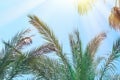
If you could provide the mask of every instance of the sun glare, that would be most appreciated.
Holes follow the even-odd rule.
[[[89,5],[87,4],[94,2],[94,0],[78,0],[78,3],[83,4]]]
[[[82,14],[86,13],[90,8],[91,10],[92,4],[92,3],[96,0],[78,0],[78,11]]]
[[[90,1],[91,0],[77,0],[81,3],[86,3]]]

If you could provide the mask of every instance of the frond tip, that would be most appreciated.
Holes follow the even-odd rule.
[[[24,37],[26,38],[22,38],[18,43],[16,47],[17,49],[21,49],[22,47],[23,46],[27,45],[25,46],[32,44],[32,40],[31,37]]]
[[[97,36],[88,44],[87,49],[91,56],[92,57],[94,57],[95,54],[102,40],[103,41],[106,37],[107,36],[105,32],[103,32],[101,33]]]
[[[57,41],[54,34],[53,33],[51,29],[50,31],[50,28],[43,22],[39,19],[38,18],[37,16],[29,16],[30,20],[29,22],[36,28],[46,41],[53,43],[55,41]]]
[[[42,26],[42,22],[39,20],[37,16],[33,16],[29,15],[28,17],[31,19],[30,22],[32,24],[35,26],[40,27],[38,26]]]
[[[51,52],[56,51],[56,50],[53,44],[48,43],[44,45],[43,45],[39,48],[34,51],[33,51],[31,55],[33,56],[37,56],[42,55],[46,53],[50,53]]]
[[[29,16],[30,20],[30,22],[39,32],[48,43],[53,44],[56,49],[56,51],[60,57],[62,55],[61,52],[62,49],[56,37],[51,29],[44,23],[39,19],[38,18],[37,16]]]

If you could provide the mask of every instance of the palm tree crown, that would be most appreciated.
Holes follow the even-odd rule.
[[[31,74],[35,76],[34,79],[35,80],[93,80],[97,78],[99,80],[112,80],[117,76],[116,78],[119,79],[119,74],[115,74],[116,70],[116,62],[120,61],[119,60],[120,54],[120,39],[117,40],[116,43],[113,44],[113,48],[111,53],[109,57],[108,58],[98,57],[96,61],[95,57],[96,53],[101,43],[107,36],[105,32],[102,32],[91,40],[83,51],[82,44],[79,34],[79,31],[75,31],[74,33],[69,35],[70,44],[72,56],[72,65],[71,63],[64,52],[63,51],[61,46],[58,40],[55,35],[49,27],[39,19],[38,18],[37,16],[29,16],[30,20],[30,22],[38,31],[46,41],[46,43],[36,48],[29,50],[31,51],[24,52],[23,49],[31,44],[32,44],[32,38],[31,36],[27,36],[25,35],[30,33],[30,31],[29,29],[21,32],[15,35],[11,40],[7,42],[3,41],[3,42],[5,45],[5,46],[0,52],[0,54],[4,54],[0,57],[0,80],[12,80],[14,79],[18,76],[22,74]],[[55,52],[55,55],[58,56],[58,59],[53,59],[45,55],[52,52]],[[99,66],[99,62],[100,64],[102,60],[103,61],[105,62],[101,65],[103,66]],[[96,68],[100,67],[100,69],[99,70]],[[96,73],[96,71],[98,72],[100,73]]]

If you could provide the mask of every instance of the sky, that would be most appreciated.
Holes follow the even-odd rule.
[[[59,40],[63,47],[64,51],[65,52],[70,53],[69,40],[69,39],[68,35],[74,31],[76,29],[78,29],[80,33],[81,39],[83,43],[83,47],[84,49],[88,42],[98,34],[103,31],[107,32],[107,37],[102,43],[98,51],[98,55],[103,56],[104,54],[104,56],[110,53],[112,46],[113,42],[115,42],[119,36],[120,32],[118,32],[110,28],[108,20],[109,14],[110,16],[111,9],[114,5],[113,2],[114,4],[113,0],[106,0],[106,2],[103,1],[105,0],[96,0],[96,2],[93,7],[93,9],[88,12],[88,13],[84,15],[80,15],[78,12],[77,5],[77,0],[0,0],[0,49],[2,49],[3,45],[2,40],[4,40],[6,41],[11,39],[17,32],[28,28],[32,29],[32,33],[36,36],[34,37],[33,38],[33,42],[32,47],[40,46],[44,41],[39,34],[38,34],[36,29],[29,23],[29,18],[26,16],[31,15],[35,15],[37,16],[51,28]],[[69,56],[70,56],[70,54],[66,54]]]

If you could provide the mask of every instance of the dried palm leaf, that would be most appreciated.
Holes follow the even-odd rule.
[[[25,37],[24,39],[23,37],[17,45],[17,49],[21,49],[23,45],[26,46],[24,45],[29,45],[33,42],[32,41],[31,37]]]
[[[101,33],[97,36],[88,44],[87,49],[87,50],[90,54],[92,58],[93,58],[102,40],[103,41],[106,37],[107,36],[105,32],[103,32]]]
[[[120,30],[120,8],[118,7],[113,7],[113,8],[109,17],[109,23],[112,28],[116,30]]]
[[[55,51],[56,51],[56,49],[53,44],[48,43],[44,45],[43,45],[39,48],[34,51],[33,51],[31,55],[34,56],[38,56],[43,54],[48,53]]]

